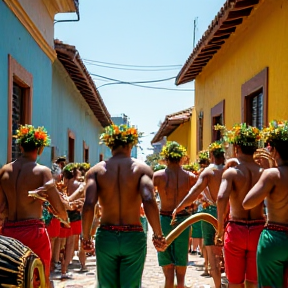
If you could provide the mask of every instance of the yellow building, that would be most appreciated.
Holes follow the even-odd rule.
[[[193,128],[191,138],[192,143],[197,143],[191,152],[192,159],[196,159],[196,153],[200,150],[207,147],[211,141],[218,139],[220,135],[212,129],[214,124],[224,124],[229,128],[235,123],[243,122],[260,127],[264,126],[272,119],[288,119],[288,83],[287,79],[288,69],[288,0],[227,0],[222,8],[201,39],[177,76],[176,85],[183,84],[195,80],[195,110],[192,116]]]
[[[165,136],[167,141],[175,141],[184,146],[187,150],[187,153],[190,159],[191,157],[191,152],[194,148],[191,140],[192,126],[191,116],[193,115],[193,108],[188,108],[190,109],[183,110],[172,114],[166,115],[164,122],[161,125],[158,131],[155,135],[151,142],[153,144],[160,142],[164,142]]]

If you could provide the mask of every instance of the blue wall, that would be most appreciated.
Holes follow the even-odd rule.
[[[102,150],[99,146],[99,135],[102,131],[102,127],[90,108],[77,89],[77,88],[60,62],[56,60],[53,65],[52,106],[53,115],[52,120],[52,126],[51,137],[53,146],[57,147],[56,152],[57,156],[64,155],[68,156],[68,128],[75,134],[75,162],[83,162],[83,139],[89,147],[89,162],[94,166],[99,160],[99,155]]]
[[[6,163],[7,159],[8,116],[8,53],[24,68],[33,75],[33,99],[32,124],[36,126],[45,126],[50,133],[51,129],[51,105],[52,77],[52,68],[50,60],[22,25],[16,17],[4,3],[3,1],[0,1],[0,18],[1,20],[0,31],[1,38],[0,51],[0,131],[1,135],[0,140],[0,146],[1,150],[0,157],[0,165]],[[40,163],[50,165],[50,148],[46,148],[40,158]]]

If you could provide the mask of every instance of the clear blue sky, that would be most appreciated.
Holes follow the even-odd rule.
[[[55,23],[55,37],[65,43],[76,46],[82,58],[100,61],[130,65],[183,65],[191,53],[193,46],[193,21],[197,16],[196,44],[224,3],[224,0],[123,0],[80,0],[80,22]],[[194,102],[194,92],[184,92],[148,89],[135,87],[128,85],[108,85],[98,89],[111,115],[116,116],[124,113],[129,116],[132,124],[137,125],[140,131],[147,135],[158,130],[159,121],[163,121],[166,115],[191,107]],[[170,71],[135,71],[112,69],[86,64],[89,72],[111,78],[127,81],[141,81],[162,79],[172,77],[177,75],[181,67]],[[194,89],[194,84],[190,83],[176,87],[173,80],[165,82],[147,85],[151,86],[178,89]],[[148,148],[153,135],[142,138],[142,145],[145,154],[149,154]],[[72,19],[74,15],[56,15],[56,19]],[[106,83],[95,77],[96,87]]]

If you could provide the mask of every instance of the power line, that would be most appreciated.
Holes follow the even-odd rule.
[[[91,65],[95,66],[100,67],[111,69],[121,70],[130,71],[151,72],[164,71],[179,70],[179,68],[177,67],[166,68],[146,69],[129,68],[119,67],[108,66],[94,63],[91,63],[86,60],[84,61],[86,65]]]
[[[94,60],[82,58],[82,60],[87,61],[89,61],[93,63],[97,63],[109,65],[118,66],[130,67],[147,68],[156,68],[173,67],[181,67],[184,65],[174,65],[176,64],[168,65],[135,65],[121,64],[117,63],[105,62]]]

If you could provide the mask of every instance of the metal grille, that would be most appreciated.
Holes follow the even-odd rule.
[[[252,98],[252,106],[251,104],[252,109],[251,114],[252,112],[252,126],[254,126],[260,129],[263,127],[263,94],[262,92]]]
[[[13,83],[12,107],[12,134],[15,135],[17,130],[19,126],[19,124],[24,124],[23,121],[23,88],[22,88],[15,83]],[[12,137],[12,161],[16,160],[20,155],[21,153],[19,147],[16,143],[16,139]]]

